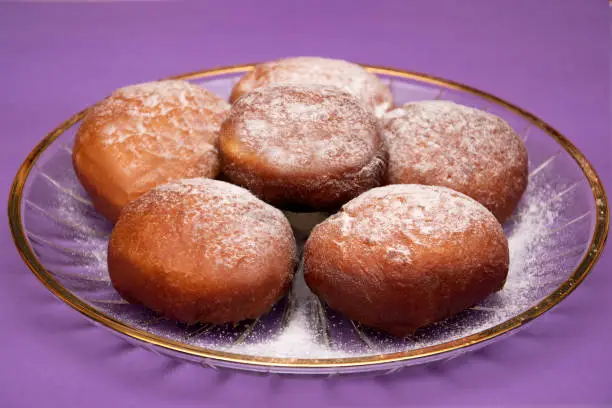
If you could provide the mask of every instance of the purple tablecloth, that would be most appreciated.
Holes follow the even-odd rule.
[[[99,99],[118,86],[215,66],[258,61],[289,55],[321,55],[430,73],[481,88],[535,113],[565,134],[588,156],[612,192],[610,172],[610,66],[609,9],[605,0],[471,1],[333,1],[279,2],[219,1],[196,5],[184,2],[56,4],[0,3],[0,67],[1,201],[6,202],[9,185],[19,165],[37,141],[68,116]],[[0,407],[167,407],[252,404],[311,406],[441,406],[612,405],[612,254],[607,250],[592,274],[574,294],[521,333],[475,353],[460,357],[440,366],[421,366],[379,378],[327,379],[269,377],[199,368],[135,348],[88,322],[49,293],[24,266],[13,245],[5,221],[0,238],[1,283],[0,292]]]

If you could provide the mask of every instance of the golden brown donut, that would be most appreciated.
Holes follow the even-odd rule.
[[[219,128],[229,108],[228,103],[212,93],[196,85],[181,80],[170,80],[129,86],[115,91],[108,97],[88,110],[76,136],[73,151],[73,166],[79,179],[92,200],[96,209],[112,222],[116,221],[123,206],[155,186],[175,179],[195,177],[214,177],[218,174],[220,166],[217,148]]]
[[[354,97],[338,88],[319,85],[270,85],[250,92],[235,102],[221,130],[220,143],[224,175],[233,183],[246,187],[259,197],[272,204],[286,209],[311,210],[337,209],[343,203],[371,188],[382,184],[386,167],[386,153],[376,117],[370,112]]]
[[[385,85],[374,75],[370,73],[360,66],[343,60],[314,57],[296,57],[272,61],[256,65],[253,70],[243,76],[233,89],[230,100],[234,102],[244,94],[260,87],[272,84],[318,84],[339,87],[361,100],[379,117],[389,109],[393,107],[393,97],[389,88]]]
[[[489,295],[503,287],[507,275],[509,260],[508,243],[501,226],[493,215],[482,205],[465,195],[444,187],[413,185],[392,185],[370,190],[343,206],[342,210],[314,228],[305,246],[304,265],[305,280],[312,291],[332,308],[343,313],[349,318],[397,336],[409,335],[417,329],[455,314],[483,300]]]
[[[383,134],[389,153],[388,184],[421,184],[445,186],[463,193],[477,200],[495,214],[500,222],[504,222],[513,212],[526,188],[528,179],[528,161],[527,150],[523,142],[510,125],[500,118],[484,111],[457,104],[450,101],[421,101],[407,104],[386,114],[384,118]]]
[[[288,221],[281,212],[258,199],[245,189],[220,181],[202,178],[177,181],[154,188],[127,205],[113,229],[108,248],[108,268],[113,286],[127,301],[141,304],[169,318],[188,323],[203,322],[218,324],[256,318],[269,310],[285,293],[292,279],[296,260],[296,244]]]

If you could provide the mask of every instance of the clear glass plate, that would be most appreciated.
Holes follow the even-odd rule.
[[[71,147],[83,113],[75,115],[42,140],[25,160],[15,179],[9,199],[9,219],[17,248],[32,271],[55,295],[96,323],[145,348],[210,367],[228,367],[255,371],[302,374],[330,374],[364,372],[393,372],[409,365],[450,358],[483,346],[514,332],[565,298],[588,274],[603,248],[609,223],[606,197],[598,177],[586,159],[569,141],[548,125],[532,115],[495,97],[463,85],[425,75],[391,69],[367,67],[390,85],[397,104],[424,99],[446,99],[487,110],[506,119],[526,141],[530,160],[529,186],[515,214],[504,226],[511,246],[511,266],[506,288],[480,304],[452,318],[421,330],[408,338],[396,339],[365,328],[326,308],[307,290],[299,271],[290,294],[276,305],[272,311],[258,320],[223,326],[198,325],[188,326],[165,319],[140,306],[128,304],[112,289],[106,267],[106,248],[111,225],[94,211],[90,201],[77,179],[71,165]],[[182,76],[226,98],[236,80],[253,66],[239,66],[199,72]],[[289,214],[299,242],[303,242],[311,226],[325,218],[326,214]]]

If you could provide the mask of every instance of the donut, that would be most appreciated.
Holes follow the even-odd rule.
[[[234,103],[226,120],[222,125],[219,144],[222,158],[223,173],[229,181],[249,189],[256,195],[271,204],[285,209],[301,211],[320,211],[338,208],[345,202],[371,188],[383,185],[387,156],[377,119],[356,98],[340,89],[323,85],[268,85],[246,94]]]
[[[526,188],[528,179],[528,161],[527,150],[522,140],[506,121],[492,114],[448,101],[423,101],[409,103],[386,114],[383,120],[383,135],[389,154],[389,166],[387,176],[387,184],[419,184],[445,186],[470,196],[485,206],[503,223],[513,212]]]
[[[388,186],[372,189],[343,206],[342,210],[314,228],[305,246],[304,255],[304,276],[309,288],[331,308],[365,325],[396,336],[406,336],[420,328],[451,316],[480,302],[503,287],[507,275],[509,262],[508,242],[498,221],[486,208],[466,195],[444,187],[405,184]]]
[[[204,177],[215,178],[220,168],[217,145],[219,128],[229,109],[229,104],[219,97],[200,87],[182,80],[169,80],[135,85],[119,89],[87,111],[75,139],[72,158],[76,175],[91,198],[95,208],[112,222],[116,221],[122,209],[126,204],[157,185],[181,178]]]
[[[393,97],[390,90],[381,80],[358,65],[343,60],[314,57],[296,57],[276,60],[256,65],[253,70],[244,75],[233,88],[230,100],[233,102],[246,93],[263,86],[271,84],[318,84],[339,87],[364,102],[378,117],[393,106]]]
[[[168,318],[187,323],[203,322],[219,324],[257,318],[269,310],[286,292],[291,282],[296,264],[296,244],[288,221],[281,212],[258,199],[246,190],[225,182],[204,178],[196,178],[176,181],[155,187],[126,205],[113,229],[108,246],[108,268],[112,284],[121,296],[129,302],[143,305]]]

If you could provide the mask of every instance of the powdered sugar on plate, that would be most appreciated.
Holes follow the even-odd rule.
[[[369,336],[372,345],[365,344],[355,332],[347,335],[346,328],[328,313],[318,313],[325,309],[304,283],[301,268],[297,273],[293,284],[291,310],[286,314],[287,322],[283,327],[276,322],[273,329],[262,334],[251,335],[246,341],[236,344],[222,338],[206,342],[206,347],[235,353],[271,357],[308,358],[332,358],[367,355],[416,349],[452,340],[482,331],[519,314],[535,304],[542,297],[540,291],[544,285],[555,284],[556,275],[546,273],[550,268],[551,251],[561,250],[555,247],[558,243],[550,237],[551,225],[556,222],[564,207],[563,200],[551,201],[554,192],[546,183],[535,180],[529,187],[516,213],[506,224],[510,250],[510,268],[507,281],[503,290],[493,295],[481,304],[457,317],[431,326],[406,339],[391,339],[362,329],[362,336]],[[106,224],[98,218],[92,216],[87,208],[68,196],[59,203],[57,209],[63,220],[93,229]],[[85,273],[107,278],[105,258],[105,246],[107,238],[84,235],[79,235],[80,244],[93,255]],[[106,313],[131,325],[155,332],[157,328],[153,325],[142,326],[141,309],[126,309],[127,305],[107,305],[104,309]],[[295,220],[298,242],[303,243],[305,229],[310,218],[313,225],[325,218],[324,214],[289,214],[290,221]],[[202,338],[185,336],[185,326],[175,326],[163,335],[191,344],[201,344]],[[189,193],[191,186],[187,183],[174,188]],[[355,347],[355,341],[362,346]]]
[[[138,306],[124,304],[109,284],[106,262],[106,249],[110,225],[94,213],[94,208],[60,191],[52,204],[38,203],[63,223],[77,227],[63,227],[60,245],[72,245],[87,256],[71,253],[64,264],[51,265],[41,256],[41,261],[50,271],[59,273],[69,267],[84,278],[94,278],[103,282],[84,281],[80,290],[74,289],[74,293],[110,316],[128,325],[184,343],[197,346],[202,344],[211,349],[264,357],[314,358],[353,357],[422,348],[459,338],[488,329],[527,310],[549,293],[551,289],[541,289],[556,286],[564,275],[553,270],[558,266],[558,254],[567,250],[551,231],[560,219],[564,219],[567,201],[550,199],[568,186],[555,185],[554,190],[545,179],[539,177],[531,181],[521,203],[514,216],[507,221],[505,230],[509,240],[510,252],[510,269],[504,289],[488,298],[481,304],[455,318],[437,324],[406,339],[389,339],[368,331],[361,330],[370,340],[367,344],[349,323],[347,332],[342,321],[324,308],[306,286],[299,269],[294,280],[290,312],[282,314],[287,320],[281,325],[281,316],[262,317],[254,331],[268,318],[273,324],[265,332],[252,334],[240,343],[234,344],[235,337],[214,338],[206,333],[195,335],[193,329],[171,322],[164,322],[164,330],[160,329],[159,317],[151,317],[149,312]],[[311,226],[321,221],[329,214],[291,214],[290,219],[295,229],[298,242],[303,242],[310,220]],[[152,84],[144,97],[133,95],[138,89],[126,89],[124,98],[139,97],[144,108],[159,109],[160,100],[148,91],[156,87]],[[314,112],[309,108],[296,104],[290,108],[292,114],[314,117]],[[254,121],[245,125],[253,132],[265,132],[268,124]],[[185,98],[180,97],[181,90],[168,90],[179,106]],[[392,111],[389,116],[398,118],[404,114],[400,111]],[[271,150],[265,153],[282,157],[282,152]],[[110,302],[98,303],[91,301],[93,296]],[[66,178],[76,184],[76,177],[71,173]],[[63,165],[72,172],[68,158]],[[164,112],[171,115],[170,108],[164,108]],[[78,191],[86,199],[85,192]],[[183,186],[186,192],[190,186]],[[79,270],[73,266],[78,263]]]
[[[551,278],[541,274],[541,268],[547,266],[540,263],[541,258],[550,253],[555,243],[547,241],[551,226],[557,219],[563,208],[563,203],[559,201],[551,203],[552,190],[545,184],[533,184],[529,189],[514,217],[506,223],[511,257],[509,275],[503,290],[493,295],[481,304],[465,312],[459,316],[423,329],[406,339],[394,339],[361,329],[361,335],[370,339],[371,345],[358,340],[363,345],[359,348],[347,348],[343,343],[346,333],[341,333],[337,321],[329,319],[323,323],[326,327],[315,324],[316,320],[312,315],[312,303],[317,302],[316,298],[303,283],[302,277],[298,275],[294,292],[300,291],[302,301],[297,303],[295,317],[284,329],[274,337],[251,344],[225,347],[222,349],[238,353],[272,357],[323,358],[371,355],[417,349],[449,341],[483,331],[525,311],[539,301],[542,285],[551,283]],[[336,343],[326,344],[320,341],[321,330],[338,331]],[[355,333],[350,337],[358,337]],[[310,316],[309,320],[303,317]]]

